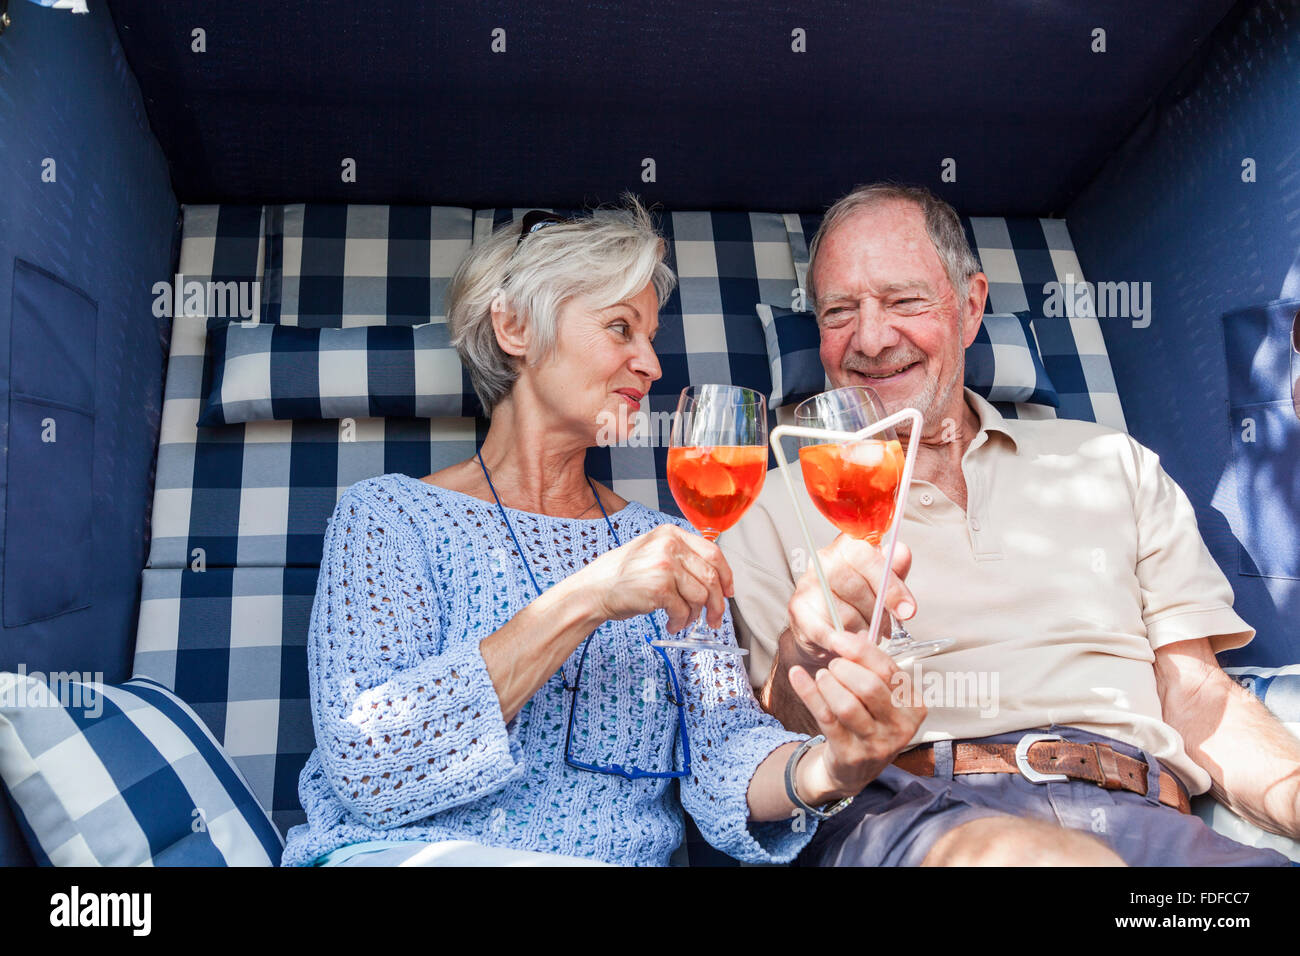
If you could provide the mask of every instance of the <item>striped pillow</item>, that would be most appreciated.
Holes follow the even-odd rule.
[[[773,389],[769,397],[769,408],[793,406],[832,387],[825,373],[820,356],[820,332],[814,313],[810,311],[800,311],[759,303],[755,307],[764,332]]]
[[[475,417],[484,414],[442,321],[415,325],[377,325],[342,328],[313,328],[273,324],[230,322],[209,330],[207,352],[212,367],[207,392],[197,425],[211,426],[270,419],[319,419],[398,417]]]
[[[0,672],[0,777],[35,860],[43,866],[276,866],[282,857],[283,841],[234,764],[194,712],[161,684],[143,677],[115,685],[59,679],[50,683],[23,673]]]
[[[985,313],[974,340],[965,352],[965,384],[990,402],[1023,403],[1059,407],[1058,393],[1047,373],[1040,353],[1029,316],[1025,314],[989,314]]]

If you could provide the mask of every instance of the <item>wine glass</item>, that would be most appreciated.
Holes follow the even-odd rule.
[[[899,501],[906,502],[907,489],[899,489],[904,470],[904,452],[896,431],[891,427],[868,438],[849,441],[800,436],[799,458],[806,489],[816,508],[839,530],[878,547],[894,521]],[[796,426],[851,433],[857,432],[887,417],[876,391],[864,386],[852,386],[823,392],[802,402],[795,410]],[[950,638],[917,642],[890,612],[891,637],[879,646],[896,659],[920,659],[954,644]]]
[[[667,461],[667,480],[672,494],[684,516],[708,541],[715,541],[721,533],[734,525],[758,497],[767,473],[767,409],[765,396],[753,390],[731,385],[707,384],[687,387],[681,393],[673,423]],[[744,655],[747,649],[695,636],[707,613],[707,607],[685,636],[651,641],[653,645]]]

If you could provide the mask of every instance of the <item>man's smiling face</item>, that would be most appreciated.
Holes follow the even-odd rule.
[[[939,426],[942,419],[953,414],[954,396],[960,401],[964,369],[964,351],[977,333],[985,293],[983,283],[973,280],[966,301],[959,301],[926,229],[924,215],[916,204],[903,200],[889,200],[854,212],[820,241],[814,264],[814,282],[822,362],[835,388],[864,384],[876,390],[889,414],[911,405],[924,415],[927,431]]]

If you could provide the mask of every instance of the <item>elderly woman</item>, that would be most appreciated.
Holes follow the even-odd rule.
[[[791,861],[827,813],[856,793],[882,768],[899,733],[908,738],[923,715],[888,702],[892,663],[862,637],[808,685],[808,709],[824,718],[813,746],[760,711],[737,657],[710,651],[662,650],[649,642],[688,625],[705,609],[712,636],[732,644],[731,573],[720,551],[681,520],[625,500],[585,475],[585,453],[610,422],[626,423],[661,373],[654,349],[658,308],[675,286],[662,241],[639,203],[571,222],[530,216],[474,247],[451,282],[448,313],[454,342],[492,421],[478,455],[420,479],[393,472],[356,483],[342,496],[327,528],[307,651],[317,745],[299,779],[307,823],[289,831],[284,864],[531,862],[665,865],[683,838],[685,809],[711,844],[741,861]]]

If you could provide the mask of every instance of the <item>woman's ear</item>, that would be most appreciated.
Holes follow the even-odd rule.
[[[495,335],[500,348],[507,354],[523,359],[527,354],[529,345],[526,325],[515,309],[511,307],[503,293],[498,292],[491,304],[491,317]]]

